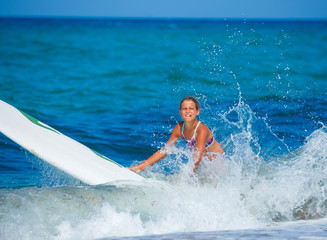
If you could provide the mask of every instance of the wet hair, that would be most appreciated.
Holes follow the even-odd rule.
[[[181,102],[180,103],[180,109],[182,108],[182,104],[184,101],[189,100],[195,103],[196,109],[197,110],[201,109],[200,108],[199,104],[196,98],[192,96],[186,96],[188,97],[183,98]]]

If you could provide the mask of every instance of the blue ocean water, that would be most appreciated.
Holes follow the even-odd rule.
[[[169,156],[143,174],[166,182],[172,188],[140,187],[127,185],[90,187],[55,169],[26,151],[1,134],[0,141],[0,239],[118,239],[239,239],[284,238],[299,239],[326,238],[327,190],[326,166],[327,160],[327,92],[327,21],[226,21],[105,19],[18,19],[2,18],[0,22],[0,99],[11,104],[65,134],[125,166],[130,166],[147,158],[165,143],[175,124],[181,120],[178,110],[180,100],[189,94],[199,98],[201,109],[200,119],[213,130],[215,137],[225,150],[226,158],[222,173],[209,172],[215,166],[203,161],[202,171],[192,178],[188,175],[190,168],[188,150],[180,142]]]

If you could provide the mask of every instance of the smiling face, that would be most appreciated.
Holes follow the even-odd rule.
[[[197,115],[199,115],[200,111],[200,109],[197,109],[196,104],[191,100],[186,100],[182,102],[180,111],[179,112],[182,117],[184,121],[184,122],[191,121],[195,120]]]

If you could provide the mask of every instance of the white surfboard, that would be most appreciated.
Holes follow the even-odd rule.
[[[94,151],[82,144],[66,136],[58,131],[10,105],[0,100],[0,132],[21,146],[45,161],[87,184],[92,185],[104,184],[110,182],[123,180],[134,181],[142,181],[145,179],[138,174],[124,167],[110,159]]]

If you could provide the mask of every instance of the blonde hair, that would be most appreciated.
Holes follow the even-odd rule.
[[[200,108],[198,101],[195,97],[191,96],[186,96],[188,97],[183,98],[181,102],[180,103],[180,109],[182,108],[182,104],[184,101],[189,100],[195,103],[196,109],[197,110],[201,109]]]

